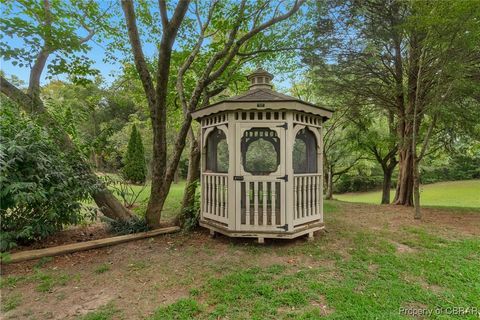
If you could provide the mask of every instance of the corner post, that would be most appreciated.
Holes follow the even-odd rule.
[[[293,147],[295,138],[293,135],[294,130],[293,117],[293,111],[287,111],[286,116],[287,127],[285,141],[284,140],[285,146],[285,174],[288,175],[288,180],[285,184],[285,207],[286,223],[288,227],[287,231],[289,232],[293,231],[294,227],[294,218],[293,189],[294,185],[293,164],[292,153],[293,155]]]
[[[240,213],[236,213],[236,184],[233,178],[235,174],[237,164],[236,163],[237,154],[236,141],[236,123],[235,116],[234,112],[227,113],[228,127],[228,134],[227,141],[229,153],[228,182],[228,206],[227,210],[228,214],[228,228],[231,230],[235,230],[236,226],[236,215]]]

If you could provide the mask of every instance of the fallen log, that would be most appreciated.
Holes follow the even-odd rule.
[[[7,259],[2,259],[2,263],[12,263],[36,259],[44,257],[48,257],[71,253],[81,251],[110,246],[126,242],[155,236],[163,234],[173,233],[179,231],[181,227],[175,226],[171,227],[163,228],[149,231],[132,234],[88,241],[84,242],[62,245],[48,248],[24,251],[11,254]]]

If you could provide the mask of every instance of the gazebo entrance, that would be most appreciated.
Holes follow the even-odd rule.
[[[285,183],[287,179],[285,167],[285,127],[274,122],[266,122],[256,125],[241,123],[236,123],[236,136],[241,138],[236,140],[236,151],[240,158],[236,164],[234,180],[236,185],[236,212],[240,213],[236,218],[237,229],[243,231],[277,231],[285,227],[286,223],[285,210]]]

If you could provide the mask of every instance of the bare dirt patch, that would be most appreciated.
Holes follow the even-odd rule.
[[[340,216],[342,219],[361,228],[365,228],[371,230],[398,230],[404,227],[425,226],[432,227],[436,231],[443,235],[451,236],[455,234],[463,236],[480,236],[480,214],[477,212],[470,212],[464,211],[458,212],[450,209],[446,210],[427,208],[422,208],[423,218],[420,220],[413,219],[414,211],[413,207],[408,207],[393,205],[373,205],[339,202],[343,212]]]

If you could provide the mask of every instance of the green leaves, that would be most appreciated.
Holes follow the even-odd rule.
[[[78,155],[65,155],[44,128],[40,128],[34,121],[25,118],[16,112],[14,108],[5,103],[0,118],[0,130],[2,134],[0,138],[0,204],[1,226],[0,251],[8,250],[20,242],[26,242],[44,237],[60,229],[65,225],[74,224],[88,218],[92,218],[95,214],[94,210],[83,205],[81,202],[89,198],[89,193],[99,187],[85,168],[80,168]]]
[[[0,40],[0,54],[2,58],[21,68],[33,66],[41,51],[53,57],[48,66],[50,72],[49,76],[61,74],[74,74],[79,81],[97,75],[98,71],[92,69],[93,61],[84,55],[91,49],[87,43],[93,35],[104,35],[108,28],[108,20],[111,16],[107,2],[103,3],[102,9],[95,1],[84,0],[74,1],[64,1],[52,0],[48,2],[38,1],[8,1],[2,4],[2,16],[0,20],[0,28],[2,32]]]

